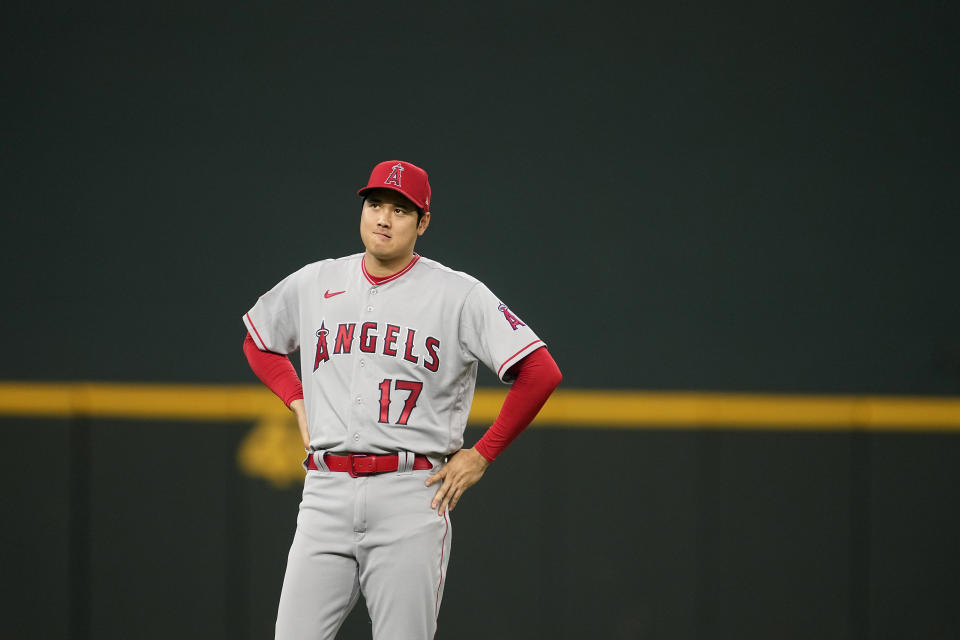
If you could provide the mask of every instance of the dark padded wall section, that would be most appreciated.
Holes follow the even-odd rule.
[[[548,339],[571,386],[925,393],[955,393],[960,385],[960,304],[947,285],[960,270],[955,170],[957,17],[952,7],[840,6],[833,3],[652,6],[605,3],[386,4],[241,2],[231,3],[97,4],[95,8],[4,6],[2,24],[4,83],[0,254],[6,264],[0,330],[13,339],[0,363],[0,378],[249,381],[239,354],[240,318],[262,292],[305,262],[360,251],[356,192],[377,160],[401,156],[429,168],[434,186],[434,222],[419,248],[424,254],[479,277]]]

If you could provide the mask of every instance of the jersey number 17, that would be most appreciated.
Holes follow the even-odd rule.
[[[379,423],[389,424],[389,412],[391,400],[391,387],[397,391],[405,391],[409,393],[404,401],[402,410],[396,424],[402,426],[407,424],[411,414],[416,405],[423,386],[423,382],[404,380],[397,380],[385,379],[379,384],[380,394],[380,402]]]

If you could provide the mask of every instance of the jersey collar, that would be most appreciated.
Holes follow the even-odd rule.
[[[381,285],[396,280],[411,270],[420,258],[419,254],[414,253],[411,261],[401,270],[393,274],[383,277],[372,276],[366,269],[365,265],[365,261],[363,257],[361,259],[361,268],[364,276],[371,285]]]

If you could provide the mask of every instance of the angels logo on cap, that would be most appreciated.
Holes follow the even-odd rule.
[[[388,176],[384,182],[384,184],[392,184],[398,187],[402,187],[401,181],[402,173],[404,169],[402,163],[398,163],[393,166],[391,172]]]
[[[381,188],[393,190],[403,195],[414,203],[417,207],[425,212],[430,211],[431,191],[427,172],[421,168],[409,162],[396,160],[390,160],[378,164],[373,168],[366,186],[358,190],[358,195],[363,196],[370,190]]]

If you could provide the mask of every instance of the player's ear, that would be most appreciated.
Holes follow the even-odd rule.
[[[419,222],[418,227],[418,236],[422,236],[426,230],[429,224],[431,215],[429,211],[426,211],[423,215]]]

